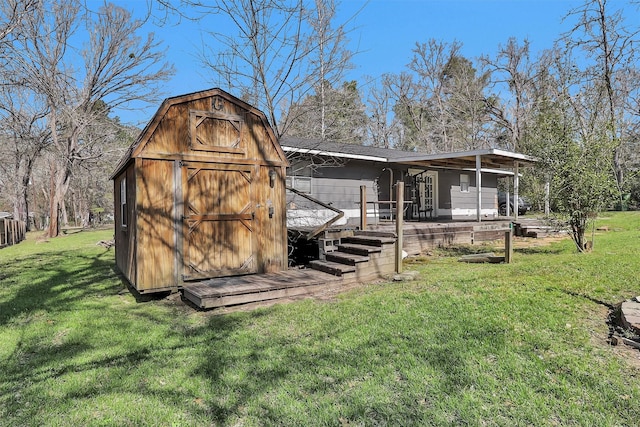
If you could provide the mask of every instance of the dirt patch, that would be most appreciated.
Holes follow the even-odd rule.
[[[526,237],[515,237],[513,241],[514,241],[514,248],[532,248],[551,245],[554,243],[568,239],[570,237],[565,234],[563,235],[557,235],[538,238]]]

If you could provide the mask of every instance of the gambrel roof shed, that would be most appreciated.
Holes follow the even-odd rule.
[[[288,163],[275,135],[264,114],[252,106],[220,89],[211,89],[166,99],[114,170],[116,264],[130,282],[140,293],[177,289],[186,281],[243,274],[277,271],[287,268],[285,212],[285,174]]]

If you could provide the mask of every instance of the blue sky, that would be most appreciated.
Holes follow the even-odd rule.
[[[510,36],[521,40],[528,38],[534,53],[551,47],[554,41],[569,25],[561,21],[569,10],[583,4],[577,0],[371,0],[367,3],[357,0],[343,0],[338,11],[336,22],[344,22],[360,10],[348,26],[353,28],[349,35],[351,51],[359,52],[353,59],[355,68],[348,73],[347,80],[355,80],[364,85],[364,76],[378,77],[384,73],[397,73],[403,70],[410,61],[415,44],[434,39],[450,42],[456,40],[463,44],[462,54],[470,58],[475,58],[483,54],[493,56],[501,43],[505,44]],[[168,61],[174,63],[177,73],[166,85],[166,96],[173,96],[201,90],[216,86],[207,73],[202,71],[196,54],[208,36],[205,31],[214,28],[225,31],[215,23],[204,19],[196,22],[183,20],[178,24],[149,28],[168,45]],[[141,125],[150,120],[159,105],[154,105],[140,110],[116,112],[123,121]],[[143,0],[120,2],[128,8],[146,10],[148,3]]]

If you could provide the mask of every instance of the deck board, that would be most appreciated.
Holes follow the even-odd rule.
[[[186,283],[183,287],[183,296],[201,308],[211,308],[245,303],[307,294],[344,282],[342,279],[327,273],[311,269],[298,269],[271,273],[210,279],[196,282]]]

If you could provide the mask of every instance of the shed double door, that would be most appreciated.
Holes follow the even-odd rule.
[[[238,165],[190,163],[183,165],[183,192],[184,198],[183,217],[183,280],[190,280],[255,273],[257,264],[255,251],[256,245],[254,233],[254,201],[252,181],[253,166]]]

